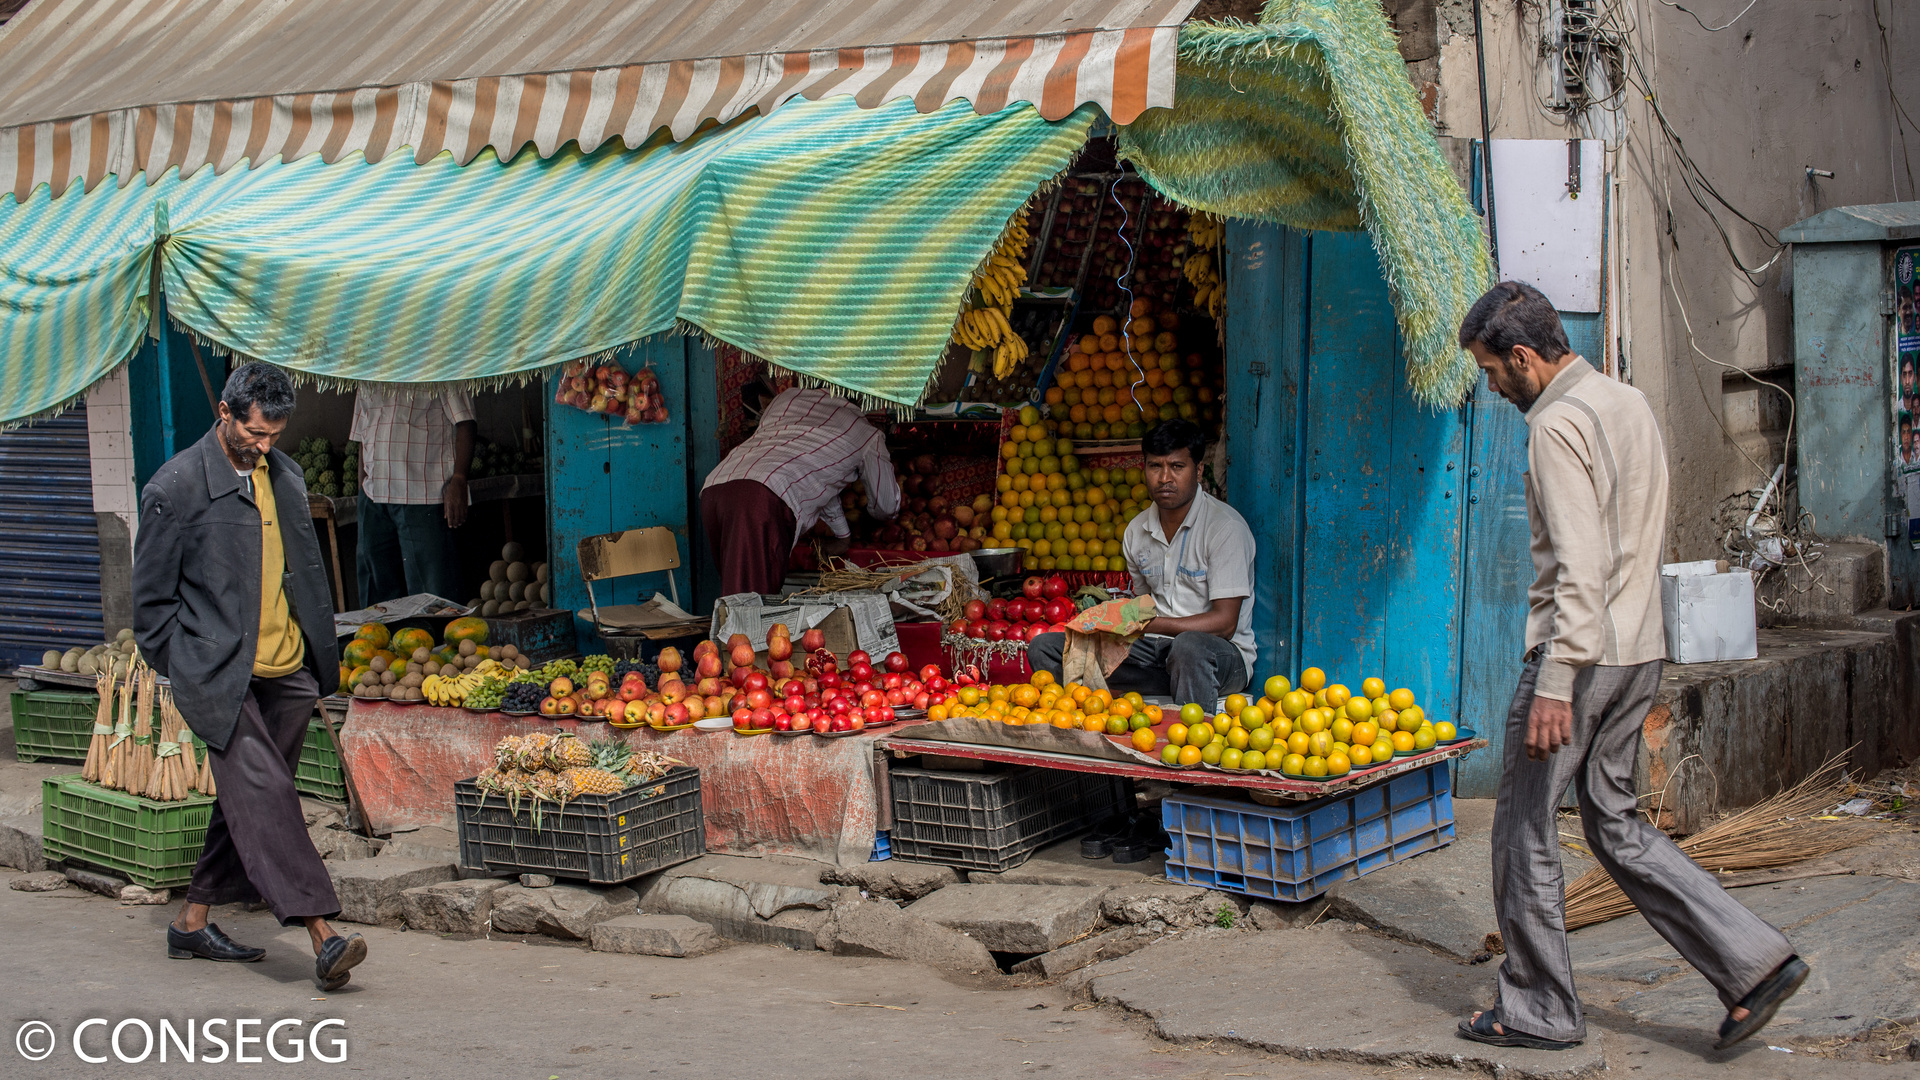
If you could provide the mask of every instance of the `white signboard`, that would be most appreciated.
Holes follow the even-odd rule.
[[[1570,190],[1570,143],[1566,140],[1493,140],[1490,147],[1500,279],[1521,281],[1539,288],[1559,311],[1594,312],[1601,311],[1604,195],[1603,144],[1599,140],[1580,140],[1578,160],[1579,189],[1577,196]]]

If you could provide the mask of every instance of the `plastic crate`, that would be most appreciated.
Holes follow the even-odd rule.
[[[885,829],[876,832],[875,844],[869,862],[885,861],[893,859],[889,834]]]
[[[996,773],[955,772],[900,768],[890,770],[895,808],[889,846],[894,858],[993,872],[1021,865],[1037,849],[1119,813],[1129,792],[1125,779],[1053,769],[1020,766]]]
[[[42,808],[45,857],[50,861],[82,863],[119,874],[151,890],[186,885],[200,856],[215,799],[197,794],[180,802],[162,802],[99,787],[74,774],[46,778],[43,782]]]
[[[1181,794],[1169,795],[1162,803],[1162,823],[1169,836],[1166,873],[1170,880],[1273,899],[1299,901],[1317,896],[1336,884],[1450,842],[1455,838],[1449,763],[1444,761],[1355,791],[1292,806],[1266,807],[1251,803]]]
[[[324,720],[317,717],[310,721],[295,774],[295,787],[298,792],[326,801],[344,803],[348,801],[343,767]]]
[[[488,629],[487,644],[491,647],[511,644],[534,665],[542,665],[549,660],[578,655],[573,611],[529,611],[485,619]]]
[[[47,760],[84,763],[97,713],[98,695],[92,692],[60,690],[16,691],[11,694],[11,714],[15,735],[17,760],[24,762]]]
[[[583,796],[569,801],[563,808],[551,803],[520,802],[516,812],[504,796],[482,792],[470,779],[456,782],[455,790],[461,863],[465,868],[495,873],[532,872],[604,885],[619,884],[648,873],[700,857],[705,853],[699,769],[683,766],[672,769],[659,780],[610,796]]]

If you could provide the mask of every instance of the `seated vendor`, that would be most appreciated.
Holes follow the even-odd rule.
[[[1126,525],[1123,551],[1137,594],[1152,596],[1158,613],[1107,682],[1115,693],[1137,691],[1146,695],[1170,695],[1176,704],[1196,702],[1211,710],[1221,697],[1248,686],[1256,653],[1251,624],[1255,542],[1248,525],[1236,509],[1200,490],[1200,472],[1206,441],[1203,429],[1188,420],[1163,421],[1147,432],[1142,443],[1145,479],[1153,504]],[[1027,646],[1030,665],[1060,678],[1066,634],[1040,634]]]

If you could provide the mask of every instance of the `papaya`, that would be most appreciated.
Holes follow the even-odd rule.
[[[394,634],[392,640],[392,648],[400,656],[410,656],[416,649],[423,648],[433,649],[435,643],[430,632],[417,628],[405,628]]]
[[[388,649],[380,649],[375,652],[374,657],[385,661],[390,668],[394,666],[400,662],[398,656],[392,651]]]
[[[443,635],[445,641],[449,644],[456,644],[461,641],[472,640],[476,646],[485,644],[487,637],[487,625],[483,618],[469,616],[456,619],[448,624]]]
[[[371,641],[376,648],[386,648],[391,640],[389,630],[381,623],[366,623],[359,627],[356,633],[356,639]]]
[[[370,668],[364,665],[355,666],[349,669],[344,663],[341,667],[343,673],[342,678],[342,685],[350,686],[358,684],[361,678]]]
[[[357,638],[346,645],[341,654],[342,662],[357,667],[370,663],[379,649],[372,641],[362,638]]]

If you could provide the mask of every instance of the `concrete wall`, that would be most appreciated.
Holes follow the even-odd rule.
[[[122,365],[94,385],[86,395],[94,508],[99,530],[102,618],[107,635],[132,624],[131,579],[133,547],[138,517],[138,501],[133,454],[131,396],[127,366]]]
[[[1792,387],[1791,259],[1783,256],[1754,284],[1736,270],[1709,217],[1688,194],[1675,157],[1641,95],[1628,93],[1625,138],[1609,156],[1621,218],[1612,267],[1623,292],[1611,327],[1634,384],[1649,395],[1667,430],[1673,479],[1668,558],[1701,558],[1717,553],[1712,511],[1724,497],[1757,485],[1780,458],[1786,419],[1785,397],[1759,388],[1734,368]],[[1708,34],[1688,15],[1653,0],[1623,0],[1639,27],[1631,39],[1688,154],[1725,199],[1771,233],[1831,206],[1920,199],[1898,150],[1874,0],[1828,0],[1756,5],[1726,30]],[[1483,0],[1489,109],[1493,138],[1564,139],[1574,134],[1563,118],[1540,105],[1547,88],[1539,47],[1544,3]],[[1440,75],[1433,116],[1441,136],[1479,137],[1481,129],[1471,0],[1418,0],[1430,8]],[[1920,98],[1920,5],[1880,0],[1894,81],[1911,112]],[[1728,210],[1714,206],[1748,266],[1763,264],[1773,252]],[[1746,6],[1731,1],[1705,4],[1700,17],[1718,26]],[[1909,131],[1913,173],[1920,177],[1920,131]],[[1809,179],[1808,166],[1833,172],[1833,179]],[[1419,88],[1423,70],[1416,62],[1409,71]],[[1390,14],[1406,4],[1385,0]]]

